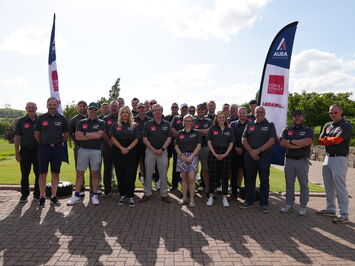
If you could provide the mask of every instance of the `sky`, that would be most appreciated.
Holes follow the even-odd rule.
[[[0,0],[0,108],[7,106],[23,110],[27,101],[35,101],[41,113],[46,111],[46,100],[49,96],[48,67],[48,52],[53,13],[56,13],[56,43],[60,96],[63,104],[85,100],[89,103],[107,95],[117,78],[121,78],[121,95],[128,105],[133,97],[138,97],[141,101],[155,99],[164,106],[164,113],[168,113],[172,102],[194,105],[214,99],[219,110],[224,103],[242,104],[254,98],[259,88],[265,58],[271,42],[279,30],[293,21],[299,21],[294,43],[290,72],[290,93],[306,91],[325,92],[351,92],[355,95],[355,20],[353,16],[355,1],[316,1],[246,0],[99,0],[52,1],[44,0]]]

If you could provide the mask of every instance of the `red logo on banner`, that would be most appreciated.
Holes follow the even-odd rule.
[[[184,139],[186,137],[184,135],[180,135],[179,137],[180,139]]]
[[[284,93],[284,76],[276,75],[271,75],[269,76],[268,93],[271,94],[276,94],[283,95]]]
[[[48,121],[43,121],[42,124],[44,126],[48,126]]]
[[[29,123],[25,123],[24,126],[25,128],[29,128],[30,126],[30,124]]]
[[[254,131],[255,127],[253,126],[251,126],[250,129],[250,131]]]
[[[117,127],[116,128],[117,132],[118,131],[122,130],[122,128],[123,127],[119,126]]]
[[[151,131],[156,131],[156,127],[154,126],[152,126],[151,129]]]
[[[218,135],[219,133],[217,130],[213,132],[214,135]]]
[[[288,136],[292,136],[293,135],[293,131],[289,130],[288,132]]]
[[[109,125],[113,124],[112,123],[112,120],[108,120],[107,123]]]
[[[52,70],[52,75],[53,89],[54,91],[58,91],[59,89],[58,79],[58,75],[56,70],[54,70],[53,72]]]
[[[200,125],[196,124],[195,123],[194,128],[198,129],[200,127],[198,126]]]

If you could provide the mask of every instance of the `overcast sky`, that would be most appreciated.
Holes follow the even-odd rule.
[[[327,1],[235,0],[166,0],[146,1],[132,0],[68,1],[0,0],[0,108],[9,103],[12,108],[23,109],[27,101],[36,101],[41,112],[46,111],[45,102],[49,95],[48,72],[48,52],[53,13],[57,14],[56,27],[57,61],[61,99],[64,104],[83,99],[88,102],[95,101],[102,96],[108,96],[108,91],[117,78],[121,78],[121,96],[129,103],[133,96],[142,100],[154,98],[163,104],[166,114],[172,102],[195,104],[212,99],[216,100],[218,110],[224,102],[241,104],[254,98],[259,86],[265,57],[273,38],[282,27],[294,21],[299,21],[294,43],[290,74],[290,92],[312,91],[323,92],[355,92],[355,50],[354,37],[355,21],[353,13],[355,9],[355,1]]]

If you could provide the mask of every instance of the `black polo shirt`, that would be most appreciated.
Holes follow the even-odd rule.
[[[233,131],[230,127],[226,127],[223,132],[221,129],[218,125],[214,125],[216,126],[211,127],[209,131],[207,136],[207,140],[210,140],[213,147],[224,148],[228,148],[229,144],[234,142],[234,136]]]
[[[160,149],[163,145],[167,139],[167,138],[172,136],[171,135],[170,123],[163,119],[162,119],[160,124],[156,123],[157,122],[153,119],[145,123],[144,125],[142,137],[147,137],[152,146],[156,149]]]
[[[39,131],[41,133],[40,136],[40,144],[58,144],[63,142],[63,134],[69,132],[69,128],[68,123],[65,117],[57,112],[54,116],[50,115],[48,112],[44,114],[38,117],[38,118],[35,125],[35,131]]]
[[[145,116],[152,117],[153,119],[153,115],[152,111],[149,111],[145,113],[147,115]]]
[[[20,145],[23,147],[32,148],[36,148],[38,145],[38,143],[34,136],[34,130],[35,124],[37,120],[37,115],[35,119],[35,120],[30,119],[27,115],[18,120],[16,124],[15,131],[15,135],[20,136],[21,138]]]
[[[79,142],[77,140],[76,142],[75,136],[75,132],[77,127],[77,123],[82,119],[88,118],[86,117],[88,116],[83,116],[80,114],[78,114],[72,118],[69,123],[69,132],[71,136],[72,136],[74,140],[75,146],[79,146]]]
[[[238,118],[238,120],[231,123],[231,125],[230,125],[233,130],[234,135],[235,139],[235,146],[239,148],[243,148],[241,141],[246,125],[250,123],[250,121],[246,119],[243,124]]]
[[[254,122],[256,119],[256,117],[251,113],[249,113],[246,118],[251,122]]]
[[[204,119],[199,119],[197,116],[194,120],[194,128],[198,130],[201,129],[207,129],[211,127],[212,125],[212,120],[206,117],[202,118]],[[207,146],[207,139],[205,135],[203,135],[202,138],[202,146]]]
[[[238,120],[240,118],[236,117],[234,118],[230,116],[227,118],[228,123],[231,124],[233,122]]]
[[[184,128],[183,123],[183,117],[180,115],[178,115],[174,117],[171,122],[171,128],[174,128],[177,132],[183,129]]]
[[[118,118],[118,114],[117,116],[115,116],[112,114],[111,114],[106,116],[102,119],[105,121],[106,125],[106,131],[104,131],[108,134],[106,135],[109,135],[111,127],[116,121],[117,123]]]
[[[198,131],[193,129],[188,132],[184,129],[179,131],[175,140],[174,144],[178,146],[181,152],[185,153],[186,152],[193,152],[198,144],[202,144],[202,140],[201,135]]]
[[[249,144],[252,149],[256,149],[261,147],[263,145],[271,138],[275,138],[276,136],[276,130],[274,124],[266,119],[262,120],[264,121],[252,123],[248,123],[246,127],[242,137],[247,139]],[[264,154],[267,151],[263,151]]]
[[[329,123],[325,125],[320,136],[321,138],[330,137],[340,137],[344,139],[341,143],[327,146],[325,146],[326,152],[330,154],[331,155],[342,155],[344,156],[348,155],[349,151],[349,146],[352,130],[352,125],[348,122],[343,119],[336,123]]]
[[[137,129],[138,127],[139,135],[139,141],[141,144],[142,140],[142,137],[144,125],[145,123],[151,120],[151,118],[145,115],[145,119],[144,120],[140,119],[140,118],[138,115],[134,117],[134,120],[136,124]]]
[[[165,116],[164,115],[164,119],[169,122],[171,123],[174,117],[178,115],[179,114],[176,115],[170,114]]]
[[[132,115],[135,116],[139,113],[135,110],[133,109],[132,109]]]
[[[303,125],[302,125],[298,127],[294,125],[291,125],[287,127],[282,131],[281,138],[285,140],[298,140],[302,139],[309,138],[313,139],[314,135],[314,133],[312,129]],[[292,159],[310,158],[310,151],[311,145],[309,145],[298,149],[286,149],[286,157]]]
[[[84,132],[88,133],[97,132],[101,130],[104,132],[105,130],[105,123],[103,120],[99,119],[96,116],[96,118],[92,120],[92,119],[88,118],[80,120],[77,124],[76,132],[77,131]],[[91,140],[79,141],[79,145],[81,148],[90,149],[101,149],[102,141],[102,139],[89,139]]]
[[[137,126],[131,126],[127,123],[123,123],[120,125],[118,125],[118,122],[115,122],[110,131],[110,137],[114,137],[123,147],[127,148],[135,139],[139,139],[140,135],[139,130]]]
[[[207,114],[205,117],[211,120],[212,120],[212,123],[216,115],[214,114]]]

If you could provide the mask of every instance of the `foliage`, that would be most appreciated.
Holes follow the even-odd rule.
[[[8,141],[10,143],[14,143],[15,131],[15,122],[5,128],[4,139]]]
[[[7,108],[0,108],[0,118],[16,119],[25,115],[26,113],[27,112],[19,110]]]
[[[102,97],[97,101],[100,105],[105,102],[110,103],[110,102],[115,100],[119,97],[120,93],[120,78],[117,78],[117,79],[114,84],[115,85],[112,85],[110,90],[109,91],[109,96],[108,98],[104,97]]]
[[[77,114],[77,107],[73,100],[70,104],[65,105],[65,107],[63,111],[63,115],[69,120]]]

